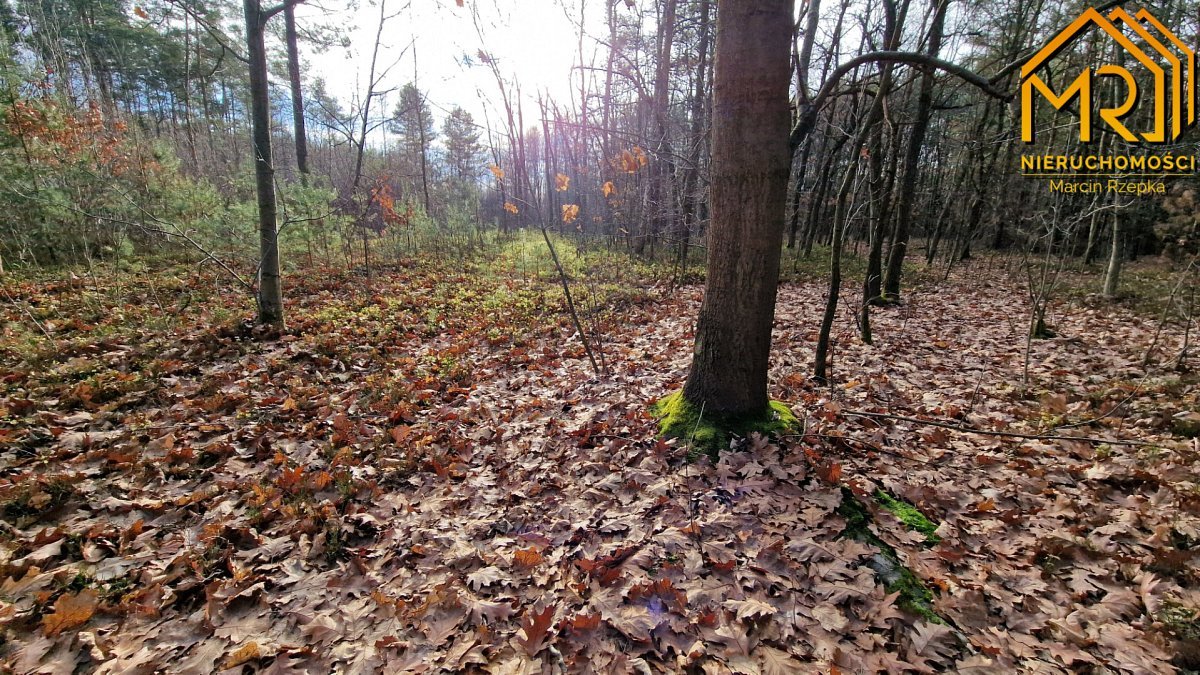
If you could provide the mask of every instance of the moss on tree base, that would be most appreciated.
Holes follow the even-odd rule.
[[[799,422],[785,403],[771,400],[767,409],[758,414],[736,416],[716,414],[702,409],[686,400],[681,391],[664,397],[650,407],[651,414],[659,421],[660,433],[662,437],[682,439],[696,449],[715,457],[723,449],[728,447],[730,439],[734,437],[744,437],[753,432],[765,434],[776,434],[785,433],[799,428]]]

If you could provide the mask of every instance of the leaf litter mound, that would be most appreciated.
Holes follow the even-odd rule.
[[[1058,340],[1034,342],[1030,386],[1022,390],[1023,311],[1005,282],[954,281],[875,314],[876,347],[861,346],[848,319],[835,325],[834,387],[819,388],[806,379],[823,293],[815,284],[781,287],[771,395],[791,403],[804,432],[778,439],[746,438],[714,463],[656,435],[646,405],[683,384],[700,290],[692,288],[627,299],[605,319],[607,375],[596,377],[560,315],[551,284],[509,279],[498,298],[495,279],[396,268],[373,283],[318,275],[300,282],[292,327],[282,335],[264,337],[214,319],[223,300],[205,297],[173,327],[141,325],[133,334],[116,329],[156,289],[125,288],[126,307],[85,289],[26,284],[9,291],[28,306],[93,307],[95,323],[50,325],[55,342],[36,355],[6,346],[0,457],[0,611],[4,667],[17,673],[234,672],[691,672],[724,673],[873,672],[1168,672],[1200,661],[1195,546],[1198,542],[1197,441],[1170,433],[1174,413],[1196,406],[1196,383],[1139,369],[1155,326],[1119,311],[1060,307]],[[875,568],[883,546],[931,593],[931,614],[909,612]],[[990,436],[853,413],[885,412],[988,430],[1141,440],[1136,446]],[[846,493],[870,511],[870,538],[847,536]],[[918,508],[937,529],[911,527],[876,497]],[[205,281],[180,281],[174,297],[192,297]]]

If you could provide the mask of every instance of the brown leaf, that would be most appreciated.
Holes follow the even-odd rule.
[[[549,634],[557,604],[552,604],[540,611],[531,608],[526,611],[522,624],[523,637],[518,637],[517,641],[531,657],[537,654],[544,646]]]
[[[99,597],[96,591],[89,589],[85,589],[75,594],[65,594],[59,597],[54,606],[54,612],[43,617],[43,628],[46,636],[54,636],[63,631],[78,627],[87,622],[94,614],[99,603]]]

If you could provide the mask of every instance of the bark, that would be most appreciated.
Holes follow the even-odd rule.
[[[1106,298],[1117,298],[1119,287],[1119,278],[1122,264],[1123,252],[1123,230],[1120,217],[1114,214],[1112,228],[1112,241],[1107,269],[1104,281],[1103,294]]]
[[[880,85],[851,147],[852,151],[850,162],[846,169],[838,192],[831,238],[831,268],[829,293],[815,349],[814,366],[814,379],[822,384],[828,381],[827,362],[832,325],[836,315],[841,283],[841,255],[846,225],[851,190],[854,185],[861,160],[855,149],[863,147],[882,117],[884,103],[891,81],[891,64],[883,64]]]
[[[722,0],[717,7],[712,144],[711,219],[708,247],[706,290],[698,321],[692,364],[683,392],[685,400],[715,414],[758,414],[768,409],[767,373],[778,278],[790,161],[789,126],[790,49],[793,0]]]
[[[805,25],[801,47],[796,54],[796,80],[799,99],[803,102],[809,101],[808,75],[820,12],[820,0],[809,0],[805,12]],[[788,231],[787,249],[795,248],[800,218],[800,207],[803,189],[812,146],[811,139],[806,139],[797,170],[794,183]]]
[[[907,248],[913,212],[914,194],[918,176],[920,155],[931,116],[934,79],[934,67],[925,64],[922,76],[915,118],[904,162],[902,183],[898,192],[897,215],[896,225],[884,280],[883,294],[890,301],[900,301],[900,287],[903,263]],[[936,59],[940,50],[945,17],[949,0],[938,0],[931,24],[927,54],[932,59]]]
[[[417,108],[417,118],[419,133],[421,178],[424,210],[427,216],[432,216],[429,182],[428,155],[429,141],[427,134],[427,123],[425,119],[426,106],[424,95],[421,95],[420,102]],[[416,50],[414,46],[414,86],[417,86],[416,57]],[[418,86],[418,93],[421,93]]]
[[[293,115],[293,128],[297,166],[302,185],[307,186],[309,173],[304,107],[300,72],[297,35],[294,6],[289,4],[284,10],[287,63]]]
[[[806,10],[806,20],[802,45],[797,56],[797,83],[800,99],[806,103],[809,99],[808,71],[811,64],[811,58],[817,30],[819,25],[820,5],[820,0],[809,0]]]
[[[881,67],[882,73],[876,100],[872,105],[872,113],[867,122],[870,141],[869,169],[870,215],[867,234],[868,250],[867,268],[863,284],[863,296],[858,315],[860,334],[867,345],[873,341],[870,319],[870,307],[881,300],[882,250],[885,229],[890,220],[891,213],[889,197],[895,173],[895,147],[890,154],[888,166],[889,174],[885,180],[883,158],[885,125],[877,123],[877,119],[882,119],[883,103],[890,93],[893,76],[893,65],[884,63]],[[899,44],[901,31],[910,3],[906,0],[897,13],[890,2],[885,4],[886,20],[886,47],[894,50]],[[898,134],[893,134],[893,139],[898,138]]]
[[[650,243],[652,259],[656,240],[667,229],[672,213],[670,157],[671,151],[668,139],[668,120],[670,93],[671,55],[676,26],[676,10],[677,0],[664,0],[658,31],[660,37],[654,86],[651,136],[654,152],[650,169],[650,182],[647,203],[647,228],[638,244],[638,253],[642,252],[646,243]]]
[[[684,175],[684,185],[682,189],[682,221],[683,228],[678,257],[678,263],[681,270],[687,267],[691,235],[697,220],[698,204],[703,201],[699,188],[706,119],[707,86],[709,34],[711,0],[700,0],[699,33],[696,75],[692,100],[690,125],[691,135],[691,150],[688,169]]]
[[[260,251],[259,285],[257,301],[259,323],[283,326],[284,320],[277,229],[277,208],[272,161],[267,57],[265,48],[264,31],[266,17],[261,8],[259,0],[244,0],[244,7],[249,64],[249,78],[252,114],[252,132],[258,211]]]

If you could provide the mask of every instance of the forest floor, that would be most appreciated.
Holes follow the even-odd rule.
[[[596,285],[606,374],[594,375],[547,275],[426,264],[385,267],[369,279],[343,271],[291,277],[288,330],[272,335],[248,328],[246,300],[212,293],[216,280],[190,271],[48,281],[7,279],[0,347],[0,668],[19,673],[412,672],[455,670],[500,673],[599,672],[1163,672],[1200,666],[1200,505],[1197,377],[1142,362],[1157,321],[1108,304],[1056,303],[1054,339],[1034,341],[1024,384],[1025,291],[1000,271],[969,266],[874,313],[875,346],[862,345],[846,309],[837,322],[832,386],[820,387],[807,378],[825,293],[821,283],[791,283],[780,287],[771,394],[793,406],[804,431],[775,441],[751,438],[715,463],[657,438],[646,405],[683,384],[701,287]],[[868,565],[888,547],[928,590],[932,612],[907,612]],[[877,493],[914,503],[937,527],[933,533],[912,530],[882,506]],[[845,537],[853,499],[870,512],[872,539]],[[1027,436],[1087,436],[1139,444],[965,433],[960,426]],[[1155,363],[1179,351],[1179,330],[1167,330]]]

